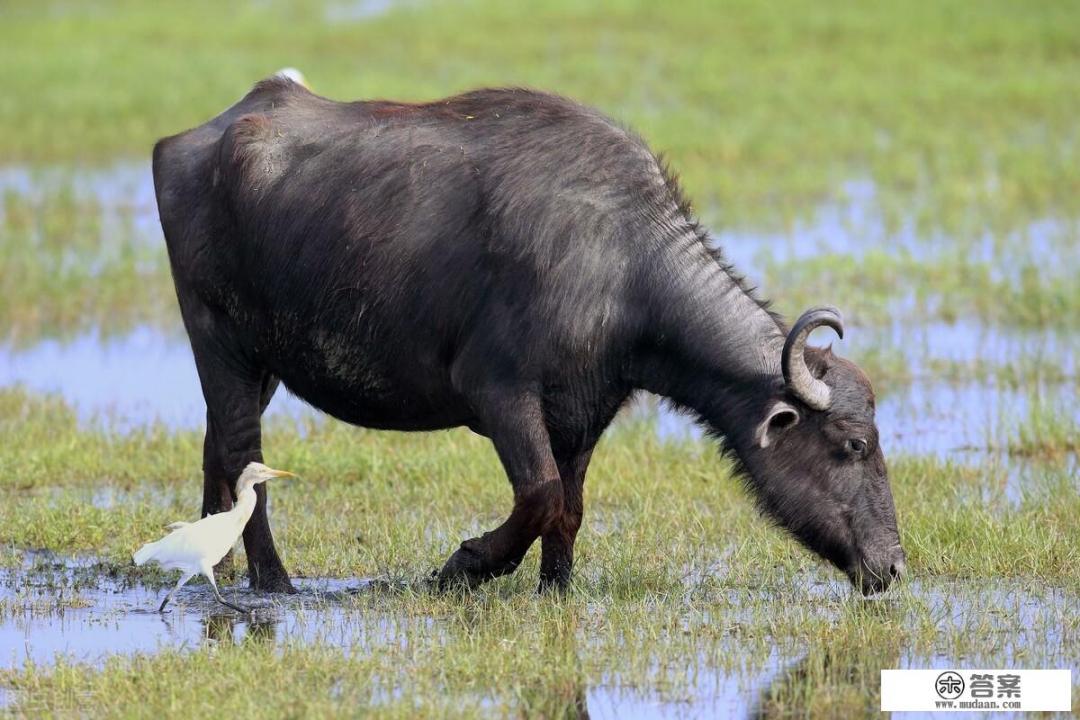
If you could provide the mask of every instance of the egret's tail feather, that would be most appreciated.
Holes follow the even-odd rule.
[[[176,521],[165,526],[165,530],[174,531],[190,524],[190,523],[183,521]]]
[[[133,555],[133,559],[136,565],[140,566],[153,559],[157,549],[158,542],[152,542],[144,545]]]

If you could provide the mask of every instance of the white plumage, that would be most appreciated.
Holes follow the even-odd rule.
[[[246,610],[223,599],[217,587],[212,568],[229,552],[241,535],[254,510],[256,502],[255,485],[274,477],[288,476],[295,477],[292,473],[272,469],[260,463],[252,462],[247,465],[237,481],[235,505],[230,510],[205,517],[193,523],[179,521],[166,526],[170,533],[160,540],[146,544],[133,555],[134,563],[139,566],[154,560],[167,570],[178,569],[184,573],[175,587],[166,596],[158,611],[163,611],[176,592],[196,574],[202,574],[208,579],[217,600],[227,606],[241,612]]]

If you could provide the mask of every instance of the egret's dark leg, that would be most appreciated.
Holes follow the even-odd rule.
[[[513,487],[514,507],[508,519],[495,530],[465,541],[446,563],[439,575],[440,587],[463,584],[471,587],[515,570],[534,541],[549,529],[562,514],[563,496],[558,467],[553,457],[539,397],[512,388],[494,388],[476,398],[477,411],[485,434],[491,438]]]
[[[549,589],[565,589],[569,585],[573,564],[575,540],[583,518],[583,484],[593,449],[592,440],[585,449],[556,445],[556,458],[560,473],[563,496],[562,514],[542,536],[542,551],[539,589],[543,591]]]
[[[214,575],[212,567],[207,566],[203,568],[203,573],[209,581],[216,599],[220,603],[238,612],[246,614],[250,612],[250,610],[226,601],[220,593]]]
[[[167,605],[180,588],[188,582],[193,577],[195,573],[189,573],[183,575],[175,586],[164,598],[159,608],[159,613],[164,612]]]

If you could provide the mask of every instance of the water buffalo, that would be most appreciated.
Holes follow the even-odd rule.
[[[331,102],[282,74],[257,84],[242,100],[203,125],[157,142],[153,156],[154,184],[177,294],[207,404],[203,515],[230,508],[234,482],[247,463],[261,460],[260,418],[279,382],[315,407],[356,426],[415,431],[465,426],[491,439],[514,490],[513,510],[499,528],[462,543],[439,573],[440,584],[475,583],[514,571],[536,538],[542,539],[540,587],[564,587],[570,579],[575,539],[582,520],[584,478],[594,446],[619,409],[639,389],[656,393],[695,413],[737,459],[763,509],[808,547],[836,565],[866,594],[885,589],[904,567],[894,507],[874,417],[871,383],[853,363],[805,343],[812,329],[827,325],[842,335],[841,315],[828,307],[807,311],[789,331],[710,244],[670,175],[641,139],[597,111],[560,97],[523,89],[485,89],[430,103]],[[243,535],[253,588],[289,593],[292,586],[274,546],[267,519],[265,487],[260,485],[257,507]]]

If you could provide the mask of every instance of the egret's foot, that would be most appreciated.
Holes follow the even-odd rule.
[[[236,611],[242,614],[250,614],[252,611],[232,603],[224,599],[222,596],[215,583],[211,585],[215,598],[219,603]]]
[[[457,551],[452,555],[438,574],[437,587],[441,590],[447,590],[456,587],[475,588],[488,580],[513,572],[520,563],[521,558],[500,562],[492,562],[488,557],[480,540],[475,538],[463,542]]]
[[[219,597],[218,599],[220,603],[242,614],[250,614],[254,611],[252,609],[248,609],[229,602]]]
[[[159,607],[158,613],[164,613],[165,609],[169,602],[169,596],[167,595],[164,599]]]

